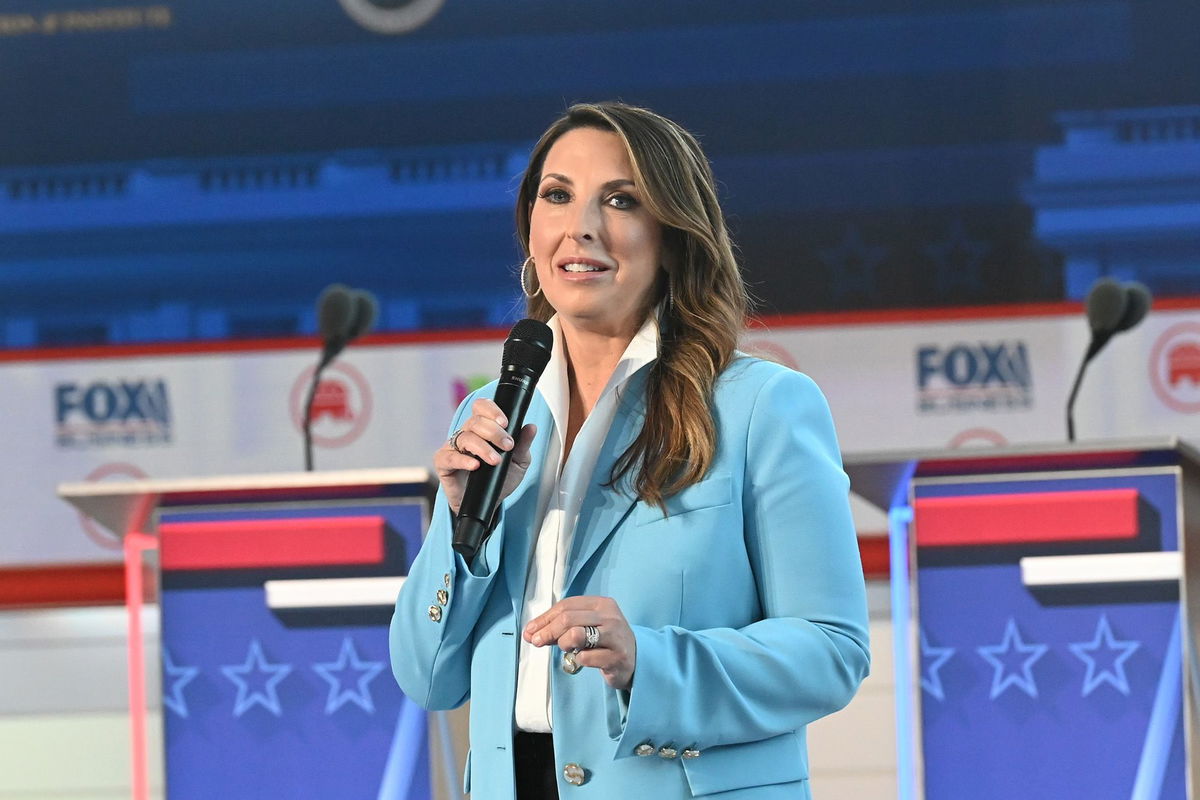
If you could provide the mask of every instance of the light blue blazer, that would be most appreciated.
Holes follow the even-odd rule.
[[[613,464],[638,434],[644,417],[646,366],[629,381],[596,465],[575,531],[563,595],[606,595],[616,600],[636,635],[636,669],[630,692],[611,690],[595,668],[566,675],[555,650],[552,683],[554,741],[561,797],[673,799],[720,794],[721,800],[809,799],[805,725],[848,704],[870,667],[864,581],[848,504],[848,486],[826,401],[810,378],[773,363],[741,356],[719,377],[714,393],[718,453],[705,479],[667,499],[668,514],[637,500],[626,482],[606,488]],[[501,521],[471,568],[451,548],[451,513],[439,491],[428,536],[399,595],[390,631],[391,661],[396,678],[407,696],[428,709],[450,709],[470,700],[470,758],[465,779],[476,800],[510,800],[514,797],[512,743],[520,613],[528,565],[537,529],[538,486],[552,419],[546,403],[537,395],[525,420],[539,425],[528,475],[502,506]],[[583,785],[568,784],[562,771],[569,763],[582,767]],[[451,431],[467,418],[473,395],[458,409]]]

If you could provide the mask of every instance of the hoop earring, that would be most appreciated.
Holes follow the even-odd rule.
[[[532,299],[541,293],[541,288],[538,283],[532,292],[529,287],[536,281],[536,271],[533,256],[529,256],[523,263],[521,270],[521,286],[523,293],[528,299]],[[535,268],[531,271],[531,267]]]

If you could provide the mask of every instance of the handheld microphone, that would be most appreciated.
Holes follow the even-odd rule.
[[[1086,299],[1086,311],[1091,333],[1091,338],[1073,384],[1067,404],[1067,428],[1069,441],[1075,441],[1073,409],[1087,365],[1097,356],[1115,334],[1131,329],[1141,322],[1147,314],[1152,303],[1151,293],[1143,284],[1136,282],[1120,283],[1110,278],[1101,278],[1093,284]]]
[[[322,348],[321,355],[310,382],[304,404],[303,428],[306,472],[313,470],[312,441],[312,409],[321,373],[345,348],[351,341],[370,330],[378,314],[378,303],[369,291],[351,289],[340,283],[335,283],[325,288],[318,298],[317,306],[318,328],[322,338]]]
[[[537,382],[549,361],[553,345],[553,334],[547,325],[534,319],[523,319],[514,326],[505,342],[500,377],[493,399],[508,421],[506,431],[515,440],[521,429]],[[453,533],[452,546],[469,564],[491,530],[511,459],[511,451],[499,451],[500,461],[495,465],[483,463],[469,475]]]

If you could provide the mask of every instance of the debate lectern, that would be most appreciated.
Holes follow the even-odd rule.
[[[1196,653],[1200,622],[1200,452],[1186,442],[1166,439],[895,454],[867,454],[846,458],[854,491],[889,512],[892,562],[892,607],[896,647],[899,796],[904,800],[1119,798],[1200,800],[1200,665]]]
[[[60,485],[59,495],[124,539],[126,569],[134,799],[148,799],[147,704],[141,616],[143,603],[157,601],[160,610],[164,785],[166,798],[319,797],[429,800],[430,786],[425,712],[404,697],[390,674],[386,628],[398,590],[427,528],[433,481],[426,469],[383,469]]]

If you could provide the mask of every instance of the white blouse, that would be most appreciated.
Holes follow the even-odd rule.
[[[539,431],[539,435],[551,435],[542,469],[539,493],[539,514],[542,522],[531,558],[521,615],[521,629],[561,599],[574,532],[581,506],[591,481],[595,463],[615,415],[619,391],[635,373],[658,358],[659,330],[653,313],[624,351],[596,404],[579,431],[564,464],[562,458],[569,411],[568,375],[561,329],[556,316],[547,321],[554,335],[553,355],[538,385],[554,419],[553,431]],[[514,718],[517,729],[533,732],[551,732],[553,723],[550,693],[553,646],[536,647],[521,638]],[[610,479],[608,475],[598,478],[602,483]]]

